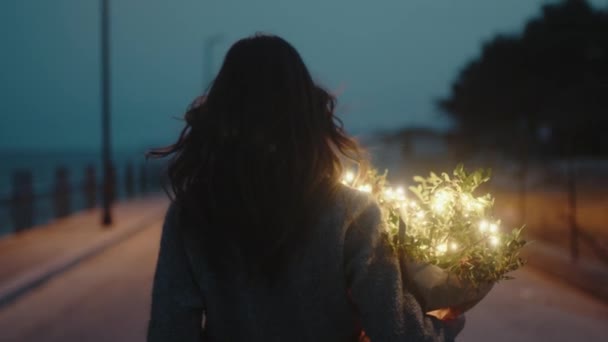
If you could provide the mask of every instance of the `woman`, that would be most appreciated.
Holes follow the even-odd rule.
[[[397,261],[387,241],[378,205],[368,196],[340,184],[341,160],[359,161],[360,155],[356,143],[346,135],[334,114],[335,98],[315,84],[297,51],[287,42],[277,36],[257,35],[237,41],[228,52],[221,69],[205,97],[197,101],[185,115],[186,126],[175,145],[151,152],[154,157],[172,156],[168,172],[174,198],[166,216],[153,288],[151,316],[148,331],[148,341],[357,341],[364,330],[372,341],[440,341],[453,339],[461,327],[452,327],[423,314],[415,299],[403,289]]]

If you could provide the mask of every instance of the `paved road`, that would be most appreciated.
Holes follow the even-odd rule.
[[[491,341],[495,342],[532,341],[550,342],[591,341],[608,341],[608,305],[599,302],[583,293],[532,269],[528,268],[513,274],[517,279],[499,283],[481,303],[467,314],[467,325],[458,341]]]
[[[70,341],[144,341],[149,302],[149,297],[160,230],[158,223],[52,280],[40,288],[0,311],[0,341],[18,341],[23,342],[38,341],[61,342]],[[517,279],[497,285],[486,299],[467,315],[467,326],[458,341],[606,341],[608,334],[608,306],[538,273],[529,269],[516,274]]]
[[[160,222],[153,226],[110,248],[101,254],[80,264],[76,267],[53,279],[43,286],[0,311],[0,341],[30,342],[37,341],[59,342],[84,341],[144,341],[151,286],[160,232]]]

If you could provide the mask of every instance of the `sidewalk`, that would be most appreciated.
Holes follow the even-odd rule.
[[[64,219],[26,231],[18,235],[13,235],[0,239],[0,307],[9,303],[24,293],[83,260],[100,252],[117,242],[163,219],[169,201],[164,196],[160,196],[119,203],[113,209],[114,223],[112,227],[105,229],[100,224],[101,212],[97,209],[79,213]],[[525,248],[522,256],[528,261],[528,267],[532,267],[555,277],[603,301],[608,303],[608,267],[600,263],[582,259],[575,263],[571,262],[567,251],[539,241],[535,241]]]
[[[39,285],[55,275],[91,256],[96,254],[115,243],[163,219],[169,201],[163,196],[158,196],[119,203],[114,206],[113,211],[114,225],[108,228],[101,227],[101,210],[96,209],[74,214],[64,219],[54,221],[49,224],[34,228],[17,235],[11,235],[0,239],[0,307],[12,301],[29,290]]]
[[[539,270],[557,278],[607,303],[608,303],[608,265],[602,263],[598,261],[581,258],[576,262],[572,261],[568,251],[552,245],[538,241],[534,241],[525,247],[522,254],[523,258],[527,260],[529,266]]]

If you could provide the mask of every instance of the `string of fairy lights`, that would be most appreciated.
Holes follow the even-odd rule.
[[[433,173],[428,178],[414,177],[417,186],[410,186],[407,193],[403,186],[392,187],[386,179],[386,174],[380,175],[373,169],[361,178],[352,171],[344,172],[342,183],[363,192],[372,194],[380,205],[386,220],[389,233],[394,236],[398,233],[400,221],[406,224],[405,242],[402,246],[415,261],[432,263],[475,281],[495,281],[506,278],[505,274],[521,266],[523,262],[518,256],[519,250],[526,243],[520,237],[521,229],[506,233],[500,227],[501,221],[493,217],[491,213],[494,201],[490,194],[475,196],[473,192],[480,185],[490,179],[481,169],[468,175],[460,165],[451,176],[443,173],[439,176]]]

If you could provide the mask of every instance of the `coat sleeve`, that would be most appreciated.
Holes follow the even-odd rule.
[[[392,249],[385,228],[380,209],[377,203],[372,201],[353,222],[347,229],[345,239],[345,268],[347,284],[351,290],[352,299],[359,313],[362,328],[371,341],[451,341],[454,337],[449,335],[440,321],[433,317],[424,314],[420,306],[411,293],[405,291],[402,281],[398,260],[396,254]]]
[[[157,264],[153,283],[151,313],[148,326],[147,341],[154,342],[159,341],[172,341],[197,342],[204,341],[202,329],[202,318],[204,311],[204,305],[203,296],[200,289],[197,285],[190,264],[180,229],[177,223],[178,216],[176,207],[173,203],[169,208],[163,225]]]

